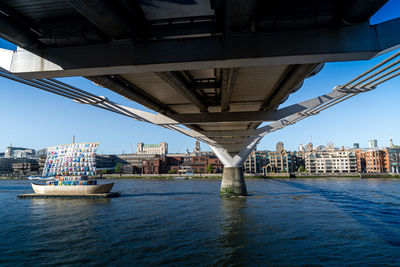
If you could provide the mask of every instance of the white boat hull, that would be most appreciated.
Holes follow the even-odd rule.
[[[64,186],[60,186],[46,185],[31,183],[33,189],[35,193],[39,194],[52,195],[78,195],[99,194],[106,193],[110,192],[114,184],[114,183],[105,184],[97,185],[84,185]]]

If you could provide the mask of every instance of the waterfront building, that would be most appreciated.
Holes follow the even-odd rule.
[[[36,175],[39,169],[39,164],[37,160],[32,158],[8,158],[2,157],[4,158],[0,158],[0,174],[11,174],[15,172],[19,173],[23,173],[25,174],[34,172]]]
[[[0,174],[10,174],[14,173],[21,174],[37,174],[39,170],[39,164],[38,159],[34,157],[36,153],[34,149],[27,148],[21,147],[15,147],[11,146],[7,147],[4,153],[1,153],[0,160]]]
[[[43,157],[41,156],[47,157],[47,148],[43,148],[45,149],[40,149],[36,151],[36,157]]]
[[[179,164],[178,171],[179,174],[194,173],[207,173],[207,156],[202,156],[198,155],[200,156],[187,156],[182,158],[181,164]]]
[[[110,173],[114,172],[114,170],[118,161],[118,157],[115,155],[110,155],[96,154],[95,157],[97,171],[100,173]]]
[[[118,164],[118,163],[122,165],[123,172],[129,174],[141,173],[142,168],[143,164],[143,161],[150,161],[154,158],[155,158],[161,155],[158,155],[159,154],[118,154],[120,155],[116,155],[117,159],[116,164]],[[162,154],[160,158],[164,158],[166,156]]]
[[[12,169],[13,173],[22,174],[20,175],[34,174],[38,174],[39,172],[39,162],[35,159],[23,159],[18,162],[16,162],[12,163]]]
[[[389,148],[386,149],[387,157],[387,164],[386,168],[389,173],[400,173],[400,146],[394,145],[391,137]]]
[[[321,151],[306,152],[305,157],[305,162],[306,168],[309,172],[316,173],[330,173],[353,172],[357,172],[357,160],[355,152],[350,150],[340,149],[342,150],[332,149]]]
[[[246,160],[243,165],[243,169],[245,173],[248,173],[259,174],[263,172],[263,167],[268,164],[268,151],[259,151],[255,150],[250,153],[250,154]]]
[[[138,143],[137,146],[137,154],[152,154],[164,156],[168,153],[168,145],[166,142],[162,142],[159,144],[150,144]]]
[[[305,156],[306,152],[304,151],[294,151],[293,153],[295,161],[295,165],[294,167],[297,172],[302,165],[305,169]]]
[[[357,169],[359,172],[376,173],[384,172],[388,172],[388,167],[389,161],[388,154],[386,149],[381,150],[377,148],[378,149],[373,149],[361,150],[363,149],[356,150],[357,164]]]
[[[38,169],[39,174],[43,173],[43,170],[46,162],[47,154],[46,155],[42,155],[37,158],[37,159],[39,166],[39,171]]]
[[[221,173],[223,169],[223,165],[218,158],[214,155],[209,154],[207,155],[198,155],[176,156],[172,157],[168,156],[167,158],[168,164],[168,169],[173,170],[177,173],[183,175],[188,173],[201,174],[209,173],[208,166],[211,166],[211,173]]]
[[[142,161],[141,172],[143,174],[160,174],[165,173],[167,172],[167,168],[166,164],[165,157],[157,156],[153,157],[153,158],[145,160]]]
[[[387,161],[386,170],[390,173],[400,173],[400,148],[392,146],[391,148],[386,149],[387,157]]]
[[[381,149],[377,148],[373,149],[360,149],[356,150],[357,158],[357,166],[359,172],[365,172],[372,173],[379,172],[400,173],[400,146],[393,145],[393,139],[390,139],[390,144],[388,148]]]
[[[108,155],[96,154],[96,164],[98,172],[103,173],[113,173],[117,165],[119,165],[120,172],[126,174],[136,174],[141,173],[143,161],[151,160],[158,155],[152,154],[126,154],[112,155]]]
[[[21,147],[13,147],[10,145],[11,146],[7,147],[4,153],[4,157],[7,158],[31,158],[35,157],[35,150],[33,149]]]
[[[211,155],[207,157],[207,168],[210,164],[212,166],[213,172],[214,173],[222,173],[223,169],[223,165],[221,161],[215,155]]]
[[[283,142],[278,142],[276,146],[276,151],[271,151],[267,152],[266,164],[264,165],[263,170],[264,175],[271,172],[278,173],[287,173],[296,172],[300,166],[304,166],[304,151],[299,152],[295,152],[285,151]]]
[[[284,146],[282,142],[278,142],[276,146],[276,151],[274,152],[269,152],[268,154],[269,162],[266,166],[266,172],[275,172],[279,173],[284,172],[289,172],[289,162],[291,158],[290,156],[284,148]]]
[[[268,163],[265,167],[265,173],[269,173],[271,172],[275,173],[288,172],[289,167],[288,160],[288,156],[285,150],[280,152],[269,152],[268,154],[269,158],[269,162]]]
[[[359,143],[354,143],[353,145],[353,149],[359,149],[360,147]]]
[[[205,156],[193,156],[195,157],[191,157],[190,165],[188,166],[191,166],[194,173],[207,173],[207,157]]]
[[[357,166],[357,172],[365,172],[365,158],[362,149],[356,149],[355,151]]]
[[[6,158],[2,157],[4,158],[0,158],[0,174],[8,174],[12,173],[12,164],[16,162],[18,162],[19,161],[13,158]]]

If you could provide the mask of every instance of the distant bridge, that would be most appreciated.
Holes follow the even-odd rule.
[[[328,1],[304,1],[292,0],[270,1],[244,0],[160,0],[156,1],[58,0],[5,0],[0,3],[0,36],[19,46],[18,51],[0,50],[1,76],[86,104],[92,105],[146,122],[153,123],[195,138],[208,144],[225,166],[220,192],[241,195],[247,194],[241,165],[263,136],[321,111],[360,93],[374,89],[380,84],[399,75],[398,52],[379,65],[325,95],[284,108],[278,108],[292,93],[300,89],[305,79],[318,74],[325,62],[366,60],[394,49],[400,44],[400,18],[375,25],[369,25],[369,19],[386,1],[370,0]],[[82,76],[156,112],[156,114],[122,106],[104,98],[63,83],[53,78],[66,76]],[[260,127],[261,122],[272,122],[267,126]]]

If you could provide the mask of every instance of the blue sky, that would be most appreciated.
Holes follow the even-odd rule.
[[[97,141],[101,143],[99,153],[130,153],[135,149],[138,142],[151,143],[168,142],[170,152],[183,152],[188,148],[193,149],[195,140],[163,128],[134,120],[113,113],[89,106],[77,104],[67,99],[27,86],[6,79],[0,78],[0,151],[4,151],[7,145],[28,147],[38,149],[59,144],[72,142],[72,136],[75,135],[78,142],[88,142]],[[287,150],[296,150],[300,143],[308,143],[312,139],[314,145],[324,144],[331,142],[338,146],[351,146],[356,142],[365,148],[369,139],[378,139],[378,146],[387,146],[392,136],[394,143],[400,144],[399,102],[400,96],[400,76],[370,92],[359,95],[335,106],[313,117],[308,118],[284,129],[268,135],[258,144],[258,149],[274,150],[277,141],[283,141]],[[318,75],[306,80],[302,88],[290,96],[284,106],[306,100],[328,92],[335,86],[346,82],[389,55],[387,54],[367,61],[328,63]],[[97,94],[106,96],[115,102],[137,108],[142,108],[141,106],[105,89],[97,87],[87,80],[80,77],[62,78],[63,81]],[[372,24],[400,17],[400,0],[391,0],[370,20]],[[14,49],[14,46],[0,39],[0,48]],[[202,150],[209,150],[208,145],[202,144]]]

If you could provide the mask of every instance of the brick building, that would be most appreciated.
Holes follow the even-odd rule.
[[[390,163],[389,162],[388,150],[386,149],[381,150],[379,149],[362,150],[358,149],[360,150],[356,150],[357,166],[357,171],[360,172],[375,173],[384,172],[388,172],[389,170]]]
[[[201,174],[208,173],[208,166],[211,165],[212,169],[212,173],[222,173],[223,166],[219,159],[215,156],[210,154],[204,154],[202,155],[198,155],[176,156],[168,156],[168,168],[175,171],[175,172],[180,174],[193,173],[197,173]]]
[[[165,159],[165,157],[157,156],[151,159],[147,159],[142,161],[141,172],[143,174],[158,174],[167,173],[167,162]]]

